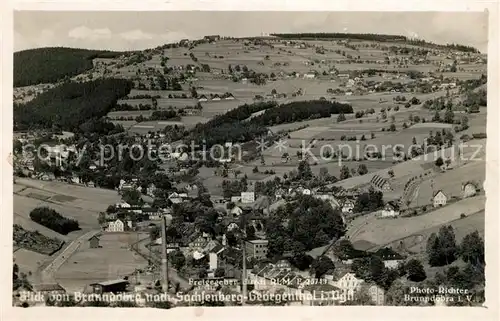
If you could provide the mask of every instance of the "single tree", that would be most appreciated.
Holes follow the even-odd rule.
[[[419,260],[415,259],[410,259],[406,264],[407,278],[411,281],[416,282],[420,282],[426,279],[426,274],[422,264]]]

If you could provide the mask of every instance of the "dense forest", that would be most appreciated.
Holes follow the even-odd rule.
[[[78,83],[70,82],[57,87],[39,95],[35,99],[24,104],[14,105],[14,130],[25,130],[29,128],[55,128],[75,132],[83,131],[80,126],[85,123],[99,118],[106,115],[111,109],[115,107],[118,99],[128,94],[132,88],[132,82],[125,80],[108,78],[82,83]]]
[[[324,100],[312,100],[310,101],[303,101],[291,102],[272,109],[268,109],[262,114],[251,119],[250,123],[262,126],[271,126],[284,123],[296,122],[304,120],[329,117],[333,114],[346,114],[353,113],[352,105]]]
[[[354,112],[351,105],[321,100],[293,102],[280,105],[274,102],[266,102],[247,105],[243,105],[215,118],[204,124],[198,124],[191,132],[190,138],[200,143],[204,140],[207,147],[211,147],[215,144],[222,144],[226,142],[247,142],[267,133],[267,126],[318,118],[329,117],[331,114],[350,113]],[[252,114],[264,110],[265,112],[246,121]]]
[[[243,142],[251,140],[267,132],[267,129],[261,126],[242,121],[248,118],[254,113],[277,106],[276,102],[263,102],[265,103],[246,104],[229,111],[223,115],[217,116],[206,123],[197,125],[191,132],[188,138],[197,142],[200,143],[205,139],[205,144],[209,147],[215,144],[222,144],[226,142]]]
[[[47,207],[38,207],[30,212],[30,218],[34,221],[61,234],[66,235],[69,233],[80,229],[78,221],[70,219],[64,217],[54,210]]]
[[[266,222],[266,231],[269,242],[269,253],[271,257],[276,256],[280,256],[285,252],[289,251],[295,254],[301,253],[326,244],[333,239],[337,239],[344,235],[345,231],[345,227],[339,209],[333,209],[329,203],[308,196],[302,196],[295,202],[287,203],[278,209]]]
[[[46,48],[40,48],[21,51],[14,53],[14,87],[33,85],[41,83],[53,83],[68,77],[72,77],[92,68],[93,64],[92,59],[97,58],[114,58],[119,56],[123,53],[117,52],[90,50],[59,47],[50,47]]]

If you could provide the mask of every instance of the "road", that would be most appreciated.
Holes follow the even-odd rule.
[[[161,267],[161,258],[155,255],[150,255],[150,250],[146,246],[149,241],[149,237],[138,241],[131,246],[132,250],[133,250],[147,260],[151,260],[157,267]],[[170,267],[169,266],[168,273],[170,285],[171,284],[179,283],[181,289],[184,291],[190,290],[192,286],[189,284],[188,280],[178,274],[176,270]]]
[[[59,253],[57,255],[53,260],[41,273],[42,283],[56,283],[54,275],[59,269],[74,252],[77,251],[80,246],[90,238],[100,232],[100,230],[92,230],[80,236],[74,240]]]

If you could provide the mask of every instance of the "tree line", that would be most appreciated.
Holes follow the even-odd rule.
[[[30,212],[30,219],[37,223],[57,232],[63,235],[67,235],[69,233],[80,229],[78,221],[64,217],[54,210],[47,207],[37,207]]]
[[[270,34],[279,38],[288,39],[345,39],[367,40],[370,41],[379,41],[383,42],[392,41],[407,41],[407,37],[399,35],[393,35],[373,34],[365,33],[367,34],[355,33],[293,33],[285,33],[281,34]]]
[[[69,82],[41,94],[31,101],[24,104],[14,104],[14,130],[24,130],[32,128],[56,128],[73,132],[82,132],[81,127],[84,123],[101,118],[116,106],[117,100],[129,93],[132,88],[132,83],[128,80],[108,78],[110,79],[101,79],[83,83]]]
[[[14,86],[16,87],[33,85],[41,83],[53,83],[69,77],[75,76],[93,68],[92,58],[116,58],[123,53],[109,51],[80,49],[60,47],[48,47],[46,48],[41,48],[25,50],[14,53]]]

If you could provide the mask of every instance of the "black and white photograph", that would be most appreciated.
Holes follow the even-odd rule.
[[[489,11],[462,12],[426,11],[325,11],[319,12],[257,11],[58,11],[15,10],[13,14],[12,147],[9,159],[12,176],[12,218],[12,261],[5,262],[12,270],[12,308],[73,307],[183,309],[187,307],[322,307],[329,306],[483,307],[486,300],[486,182],[493,178],[487,172],[488,66]]]

